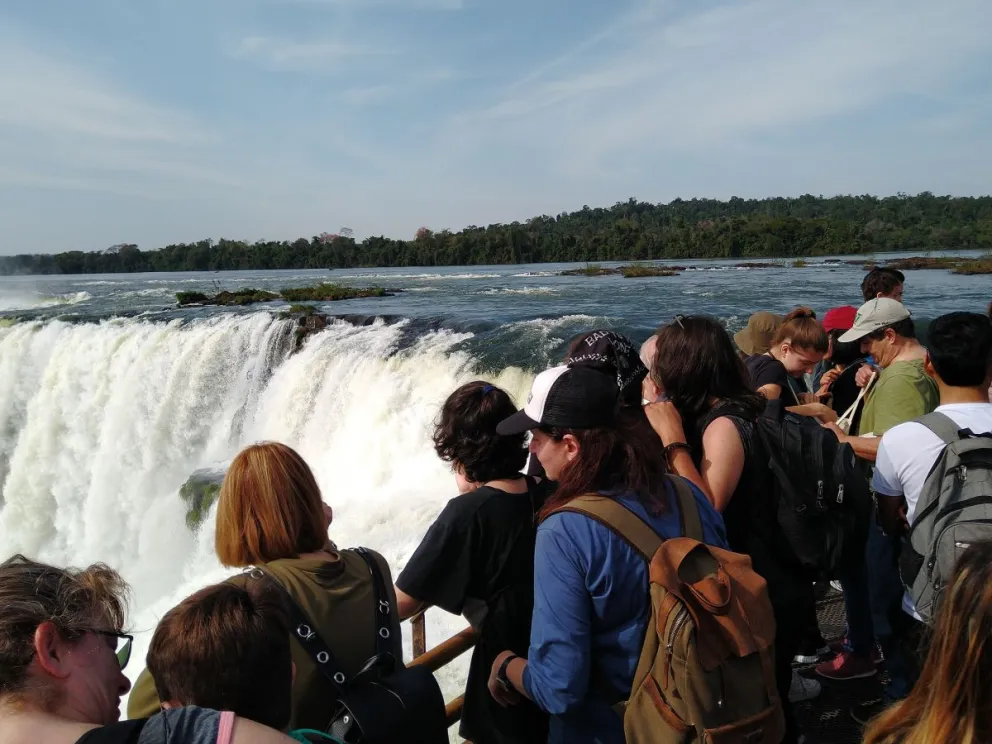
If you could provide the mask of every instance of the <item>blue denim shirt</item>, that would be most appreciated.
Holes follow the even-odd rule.
[[[563,512],[551,516],[538,527],[535,557],[535,599],[528,661],[523,680],[528,696],[552,716],[548,741],[552,744],[565,743],[624,744],[621,718],[610,707],[608,691],[616,691],[614,701],[629,695],[650,617],[648,564],[639,553],[604,525],[579,513]],[[667,508],[659,515],[651,516],[633,493],[612,496],[651,525],[664,538],[681,536],[678,502],[670,487]],[[707,544],[727,548],[723,520],[698,489],[693,488]]]

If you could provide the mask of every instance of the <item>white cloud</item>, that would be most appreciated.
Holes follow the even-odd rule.
[[[394,51],[351,42],[331,39],[315,39],[305,40],[259,35],[244,37],[230,52],[231,56],[252,60],[269,69],[281,71],[341,74],[351,69],[353,65],[344,62],[372,58],[394,56]]]
[[[549,150],[562,172],[587,175],[618,154],[673,152],[735,145],[751,135],[785,131],[864,108],[901,95],[926,95],[938,92],[952,73],[981,54],[988,55],[987,29],[992,27],[992,4],[984,0],[951,0],[939,4],[926,0],[837,0],[828,4],[812,0],[757,0],[749,3],[704,8],[676,18],[659,3],[646,2],[605,32],[511,85],[489,106],[457,117],[445,137],[469,148],[493,140]]]
[[[143,99],[75,61],[48,54],[33,39],[9,33],[0,38],[0,68],[9,72],[0,78],[0,183],[75,191],[94,191],[151,197],[175,192],[180,184],[198,183],[236,187],[239,182],[212,165],[206,154],[217,144],[211,133],[187,113]]]
[[[291,4],[325,5],[331,7],[338,8],[359,9],[388,8],[414,10],[454,11],[461,10],[466,6],[464,0],[275,0]]]
[[[143,101],[140,97],[121,92],[102,81],[86,75],[75,64],[43,55],[21,40],[6,36],[0,39],[0,66],[5,72],[0,78],[0,125],[36,133],[71,134],[103,139],[169,143],[191,142],[201,138],[191,119],[183,114]]]
[[[390,82],[349,87],[342,91],[338,97],[344,103],[354,107],[358,107],[387,104],[401,98],[418,95],[437,86],[456,80],[459,76],[454,70],[438,68],[406,71],[397,70],[387,77]]]

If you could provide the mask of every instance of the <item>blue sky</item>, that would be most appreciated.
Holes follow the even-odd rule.
[[[630,197],[661,202],[675,198],[929,191],[962,195],[992,192],[992,2],[985,0],[744,0],[724,3],[666,0],[4,0],[0,11],[0,253],[96,249],[127,241],[148,248],[205,237],[293,238],[351,226],[359,238],[372,234],[409,238],[420,225],[455,229],[613,203]]]

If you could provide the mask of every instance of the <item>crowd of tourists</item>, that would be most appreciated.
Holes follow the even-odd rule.
[[[17,554],[0,565],[0,740],[6,744],[266,744],[270,742],[447,742],[444,700],[430,671],[404,665],[400,622],[433,606],[465,617],[478,634],[466,685],[459,733],[476,744],[523,742],[814,742],[800,730],[792,706],[820,695],[823,686],[885,674],[878,696],[850,710],[870,744],[992,741],[992,320],[989,311],[949,313],[931,321],[923,344],[903,299],[905,276],[885,268],[869,271],[862,285],[864,305],[831,308],[822,318],[803,306],[782,317],[759,311],[732,337],[715,318],[677,314],[640,346],[613,330],[592,330],[574,340],[561,364],[538,374],[520,410],[507,392],[483,379],[462,385],[443,402],[433,433],[434,450],[452,468],[456,490],[394,582],[387,562],[372,549],[340,549],[328,536],[334,518],[306,461],[284,443],[257,443],[237,454],[226,473],[216,508],[216,555],[240,574],[193,594],[161,617],[134,688],[124,674],[133,641],[127,622],[128,587],[114,569],[101,564],[79,569],[46,565]],[[843,593],[848,632],[829,646],[817,625],[815,583],[830,581]],[[126,721],[119,705],[129,691]]]

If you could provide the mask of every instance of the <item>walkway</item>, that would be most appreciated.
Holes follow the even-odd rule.
[[[806,744],[859,744],[861,740],[861,728],[850,716],[850,708],[857,703],[879,697],[881,693],[879,677],[843,682],[833,682],[817,677],[813,671],[813,665],[797,667],[801,675],[815,677],[823,686],[823,693],[813,701],[797,704],[795,708],[802,732],[806,734]],[[844,635],[846,621],[842,595],[831,588],[818,603],[819,624],[824,637],[831,642],[839,639]]]

